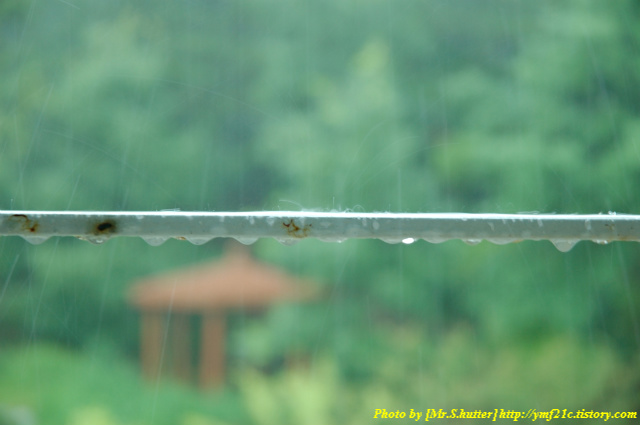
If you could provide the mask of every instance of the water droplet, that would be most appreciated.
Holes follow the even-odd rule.
[[[445,242],[449,240],[448,238],[440,237],[430,237],[428,238],[424,238],[424,240],[430,243],[438,244],[441,243]]]
[[[245,245],[250,245],[256,242],[258,238],[254,237],[235,237],[236,240],[241,243]]]
[[[373,221],[372,226],[374,230],[378,230],[380,228],[380,224],[376,221]]]
[[[610,243],[610,241],[606,240],[593,240],[593,242],[601,245],[606,245]]]
[[[288,238],[276,238],[274,239],[283,245],[290,246],[294,245],[300,241],[298,239]]]
[[[488,222],[488,224],[491,230],[493,231],[495,230],[495,226],[492,222]]]
[[[275,222],[275,218],[273,217],[267,217],[266,220],[266,222],[269,226],[273,226]]]
[[[567,252],[571,250],[575,245],[578,241],[564,240],[550,240],[553,244],[559,251],[563,252]]]
[[[492,238],[488,239],[485,239],[489,242],[498,245],[503,245],[507,244],[522,241],[512,238]]]
[[[96,245],[100,245],[108,240],[108,238],[103,236],[77,236],[77,239],[91,243]]]
[[[323,242],[336,243],[341,243],[345,241],[346,239],[347,238],[329,237],[318,237],[318,240]]]
[[[540,219],[538,219],[538,224],[539,228],[542,228],[543,226],[544,225],[542,220]]]
[[[406,238],[402,240],[402,243],[405,244],[411,244],[415,242],[415,239],[413,238]]]
[[[585,228],[587,231],[591,231],[592,227],[591,225],[591,221],[590,220],[586,220],[585,223]]]
[[[250,225],[254,225],[255,224],[255,220],[254,216],[249,216],[248,218]]]
[[[156,237],[152,236],[150,237],[142,237],[142,239],[150,245],[153,246],[158,246],[162,244],[168,240],[168,238],[164,237]]]
[[[27,236],[21,235],[26,241],[34,245],[37,245],[42,243],[49,239],[49,237],[47,236]]]
[[[401,238],[379,238],[383,241],[389,244],[396,244],[401,243],[403,239]]]
[[[206,243],[213,239],[213,238],[206,236],[193,236],[191,237],[186,237],[186,240],[195,245],[201,245]]]
[[[466,239],[462,241],[467,245],[471,245],[471,246],[479,244],[482,240],[483,239]]]

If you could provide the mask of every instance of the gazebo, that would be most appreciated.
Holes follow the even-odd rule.
[[[260,309],[277,302],[305,300],[311,298],[314,291],[312,282],[296,278],[273,266],[258,262],[251,257],[247,248],[238,243],[228,247],[223,260],[140,280],[133,285],[129,293],[129,301],[141,314],[141,362],[144,377],[152,381],[159,377],[163,363],[170,363],[171,369],[178,378],[188,381],[192,379],[192,336],[191,316],[201,316],[198,376],[200,386],[204,389],[219,387],[223,384],[225,371],[225,315],[231,309]]]

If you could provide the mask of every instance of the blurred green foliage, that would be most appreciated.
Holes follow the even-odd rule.
[[[235,1],[24,2],[0,2],[0,209],[91,210],[286,210],[304,208],[327,210],[438,212],[477,212],[638,213],[640,171],[640,27],[638,2],[465,0],[267,2]],[[640,276],[635,245],[619,243],[604,246],[583,242],[564,255],[547,242],[468,246],[458,241],[438,244],[389,245],[379,241],[352,241],[330,244],[309,240],[289,248],[267,239],[254,244],[255,256],[316,279],[324,286],[326,300],[309,306],[279,306],[258,319],[238,315],[231,323],[229,354],[235,365],[269,369],[292,353],[317,359],[330,358],[327,382],[318,383],[317,393],[332,392],[342,379],[356,385],[378,385],[394,408],[402,408],[402,398],[418,403],[452,382],[462,385],[441,402],[519,403],[538,398],[545,381],[549,404],[570,390],[556,374],[566,370],[578,401],[612,411],[614,402],[594,388],[619,388],[620,409],[639,410],[637,356],[640,345]],[[108,241],[103,247],[61,238],[35,247],[17,238],[0,238],[0,339],[17,343],[47,340],[87,351],[105,342],[134,360],[137,348],[137,317],[125,303],[126,289],[135,278],[219,256],[223,247],[219,240],[198,247],[174,240],[153,249],[137,239]],[[422,329],[408,339],[430,338],[435,344],[406,350],[431,350],[442,365],[440,375],[418,360],[396,373],[386,373],[392,355],[403,349],[380,329],[402,329],[417,322]],[[58,423],[86,420],[128,424],[136,419],[114,417],[115,407],[93,400],[68,406],[56,398],[60,412],[76,411],[77,417],[60,416]],[[258,371],[237,387],[259,406],[278,394],[260,394],[261,385],[287,388],[302,378],[285,374],[266,384]],[[513,368],[487,374],[493,357]],[[395,379],[416,385],[387,394]],[[196,424],[205,418],[174,418]]]
[[[610,348],[589,345],[572,338],[558,335],[526,345],[509,343],[491,347],[478,340],[468,328],[457,327],[440,340],[429,337],[420,324],[408,324],[400,330],[395,327],[383,327],[378,332],[394,350],[370,352],[365,356],[377,356],[377,367],[370,380],[356,381],[343,376],[333,358],[322,355],[313,361],[313,367],[299,363],[275,374],[268,374],[253,368],[239,369],[231,378],[232,390],[206,394],[170,382],[160,381],[152,385],[142,382],[136,369],[128,365],[108,346],[96,346],[83,354],[73,353],[44,343],[5,350],[0,354],[0,399],[0,419],[6,417],[7,423],[78,424],[113,425],[152,424],[210,425],[245,424],[296,424],[305,425],[339,423],[353,425],[370,423],[375,409],[425,411],[436,406],[447,411],[454,409],[493,411],[497,406],[524,411],[534,408],[540,411],[555,406],[577,411],[585,406],[596,411],[628,411],[635,401],[634,383],[638,376],[628,374],[627,367]],[[31,422],[20,422],[20,418],[31,418]],[[617,420],[621,423],[637,423],[633,421]]]
[[[131,366],[106,346],[95,346],[84,356],[47,344],[33,344],[25,347],[4,350],[0,358],[0,397],[6,406],[28,406],[38,424],[140,424],[182,424],[197,423],[193,418],[206,417],[212,420],[202,424],[219,425],[226,423],[242,423],[250,420],[239,397],[231,392],[219,392],[214,396],[202,394],[193,389],[161,381],[150,385],[142,381],[136,368]]]
[[[491,348],[476,340],[468,329],[456,328],[440,341],[428,340],[419,328],[409,325],[400,331],[396,328],[380,330],[396,350],[380,357],[374,379],[365,383],[355,383],[342,379],[331,359],[319,359],[313,369],[291,368],[275,378],[248,370],[242,375],[241,388],[249,411],[257,424],[266,425],[281,423],[311,424],[334,423],[362,424],[371,423],[375,409],[425,411],[433,406],[449,411],[456,409],[491,411],[499,405],[526,411],[537,406],[561,405],[577,410],[586,405],[595,410],[624,409],[635,402],[631,378],[621,376],[623,368],[611,350],[585,346],[571,338],[554,337],[525,346],[508,344]]]

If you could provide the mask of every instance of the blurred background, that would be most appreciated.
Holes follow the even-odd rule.
[[[9,0],[0,3],[0,209],[241,211],[276,210],[443,212],[639,213],[640,170],[640,4],[636,1],[526,0],[120,1],[59,0],[46,2]],[[139,366],[140,316],[127,301],[127,290],[140,278],[219,259],[226,248],[222,239],[199,246],[175,239],[155,248],[136,238],[117,238],[98,246],[71,238],[54,238],[36,247],[17,237],[0,238],[0,424],[178,424],[182,425],[369,424],[376,410],[474,409],[640,411],[640,268],[636,243],[580,243],[565,254],[548,242],[469,246],[459,241],[390,245],[377,240],[349,240],[339,244],[307,240],[290,247],[265,238],[250,246],[253,257],[319,284],[325,296],[311,303],[275,305],[259,314],[237,310],[227,320],[225,384],[207,392],[166,375],[144,382]]]

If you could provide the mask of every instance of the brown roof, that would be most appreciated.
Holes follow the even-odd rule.
[[[276,267],[258,262],[251,257],[246,247],[236,244],[229,250],[222,260],[140,280],[129,291],[129,301],[141,310],[165,310],[170,308],[174,311],[195,312],[243,307],[258,307],[284,300],[299,300],[311,298],[313,291],[311,282],[292,277]]]

